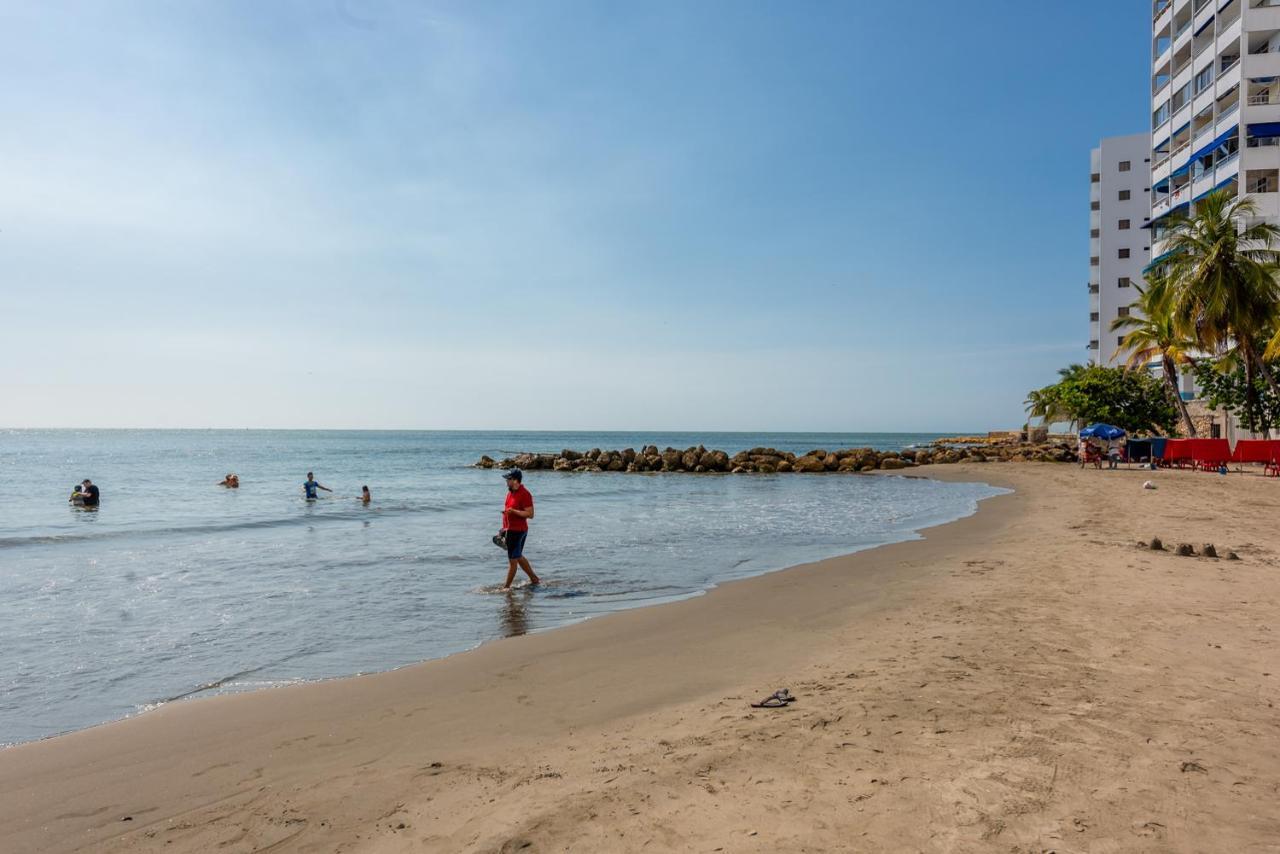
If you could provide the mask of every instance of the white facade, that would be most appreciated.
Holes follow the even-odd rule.
[[[1176,211],[1186,211],[1204,194],[1219,187],[1254,196],[1262,218],[1280,222],[1280,79],[1280,0],[1154,0],[1152,38],[1151,222],[1157,259],[1162,218]]]
[[[1152,112],[1150,148],[1150,209],[1148,225],[1154,265],[1161,260],[1163,221],[1175,212],[1193,213],[1196,200],[1219,187],[1255,199],[1260,219],[1280,224],[1280,0],[1153,0],[1152,53]],[[1191,376],[1184,375],[1179,382],[1186,398],[1195,396]]]
[[[1148,178],[1149,174],[1150,138],[1146,132],[1131,135],[1106,138],[1091,152],[1090,187],[1090,267],[1089,290],[1090,333],[1089,354],[1091,363],[1106,365],[1123,364],[1128,354],[1116,352],[1124,331],[1111,331],[1111,322],[1130,311],[1129,305],[1139,297],[1135,285],[1143,285],[1142,274],[1150,259],[1150,231],[1144,228],[1150,211]]]

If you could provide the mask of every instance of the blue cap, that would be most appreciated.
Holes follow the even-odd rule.
[[[522,483],[523,476],[522,471],[518,468],[514,468],[504,473],[504,479],[509,480],[515,480]]]

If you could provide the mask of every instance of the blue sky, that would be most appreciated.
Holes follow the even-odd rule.
[[[1086,359],[1088,150],[1103,136],[1142,131],[1147,113],[1149,3],[1108,0],[873,3],[867,2],[334,2],[34,3],[0,0],[0,55],[6,56],[0,127],[0,426],[67,426],[839,430],[980,430],[1022,424],[1025,391],[1051,381],[1058,366]]]

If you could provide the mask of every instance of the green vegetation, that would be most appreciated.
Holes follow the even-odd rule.
[[[1118,426],[1130,432],[1149,432],[1166,433],[1172,430],[1178,419],[1178,411],[1168,396],[1162,383],[1146,372],[1077,364],[1061,370],[1059,382],[1030,393],[1027,402],[1030,415],[1045,419],[1045,423],[1070,422],[1080,425],[1099,422]]]
[[[1170,432],[1179,419],[1187,436],[1197,435],[1176,383],[1179,369],[1192,369],[1209,406],[1235,413],[1252,432],[1265,431],[1280,423],[1280,251],[1274,248],[1280,240],[1280,227],[1257,221],[1257,209],[1251,199],[1238,199],[1232,191],[1218,190],[1198,201],[1194,215],[1179,214],[1169,218],[1162,240],[1166,251],[1159,267],[1147,274],[1148,286],[1140,289],[1128,316],[1114,319],[1110,329],[1127,331],[1117,351],[1131,352],[1124,369],[1076,366],[1061,370],[1059,382],[1030,393],[1026,402],[1029,415],[1051,422],[1105,422],[1133,431]],[[1163,379],[1155,380],[1149,369],[1159,365]]]

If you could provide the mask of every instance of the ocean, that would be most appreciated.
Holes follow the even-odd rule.
[[[717,583],[914,537],[919,529],[972,514],[980,500],[1003,491],[986,485],[843,475],[716,475],[529,472],[525,481],[537,503],[526,553],[545,584],[502,594],[506,555],[492,544],[506,491],[500,473],[470,467],[482,453],[499,459],[518,451],[704,445],[732,452],[760,445],[798,452],[864,446],[895,450],[935,438],[932,434],[838,434],[287,431],[0,430],[0,745],[32,740],[113,720],[184,698],[385,670],[471,648],[488,640],[552,628],[608,612],[695,596]],[[73,485],[87,477],[101,488],[101,507],[88,511],[67,504]],[[300,489],[309,470],[334,493],[306,503]],[[241,476],[238,491],[216,486],[228,471]],[[367,484],[374,500],[365,507],[356,498]]]

